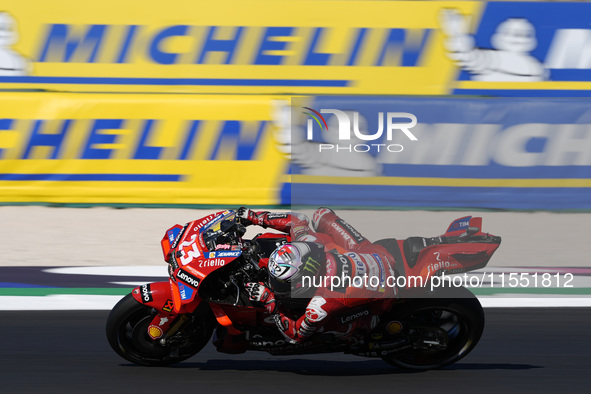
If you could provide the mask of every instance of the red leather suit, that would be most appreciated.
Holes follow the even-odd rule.
[[[290,233],[293,241],[319,242],[324,246],[325,264],[324,277],[319,279],[315,292],[308,304],[304,315],[294,321],[279,310],[274,317],[279,329],[293,343],[301,342],[317,332],[332,333],[336,336],[346,336],[358,330],[366,330],[377,324],[376,315],[390,308],[395,300],[397,292],[394,286],[387,284],[394,283],[394,259],[383,246],[373,244],[331,210],[326,208],[320,208],[314,214],[312,219],[317,231],[313,231],[306,220],[302,220],[297,214],[281,213],[271,213],[264,211],[254,213],[253,224],[272,228],[282,232]],[[333,276],[341,278],[343,273],[353,278],[360,277],[355,286],[336,288],[330,284]],[[373,280],[360,280],[365,277]]]

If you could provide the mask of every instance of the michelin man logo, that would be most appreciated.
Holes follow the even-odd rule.
[[[525,18],[510,18],[500,23],[491,39],[492,49],[476,48],[474,37],[469,34],[471,17],[462,15],[453,9],[446,9],[441,11],[439,16],[441,28],[446,37],[444,43],[448,57],[454,61],[463,69],[472,74],[472,80],[479,81],[531,82],[546,80],[548,74],[542,63],[529,53],[537,46],[534,26]]]
[[[30,70],[30,64],[28,60],[10,47],[18,41],[18,34],[16,31],[16,22],[12,16],[5,12],[0,12],[0,76],[20,76],[27,75]]]

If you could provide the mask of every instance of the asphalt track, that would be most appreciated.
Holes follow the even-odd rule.
[[[541,393],[545,392],[578,393],[589,392],[591,356],[591,308],[513,308],[509,309],[486,309],[487,324],[481,341],[474,351],[458,363],[440,370],[421,372],[410,372],[394,368],[379,360],[334,354],[305,356],[273,357],[265,353],[251,352],[240,355],[218,354],[210,345],[193,358],[171,367],[148,368],[129,364],[114,353],[106,342],[104,328],[107,311],[88,311],[0,312],[0,393],[136,393],[265,392],[282,393],[299,392],[364,393],[379,392],[410,393],[462,392],[481,393]]]

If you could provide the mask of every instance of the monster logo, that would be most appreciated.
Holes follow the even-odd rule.
[[[311,257],[308,257],[304,265],[303,271],[310,273],[312,275],[316,275],[319,273],[321,265],[315,260]]]

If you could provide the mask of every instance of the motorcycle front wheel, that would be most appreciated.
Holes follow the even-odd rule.
[[[148,366],[161,366],[173,364],[188,359],[200,351],[207,343],[212,336],[214,325],[214,319],[210,309],[205,307],[199,307],[192,315],[186,315],[188,319],[165,344],[151,338],[148,334],[148,326],[157,313],[155,309],[139,303],[129,293],[114,306],[108,317],[106,327],[106,333],[108,341],[113,350],[123,358],[136,364]]]
[[[394,308],[392,313],[405,329],[405,333],[410,339],[409,348],[404,351],[383,356],[382,359],[392,365],[408,369],[422,370],[437,369],[456,362],[472,351],[480,339],[484,328],[484,313],[481,305],[477,298],[468,290],[462,287],[456,288],[442,288],[438,293],[426,298],[408,299],[399,306]]]

